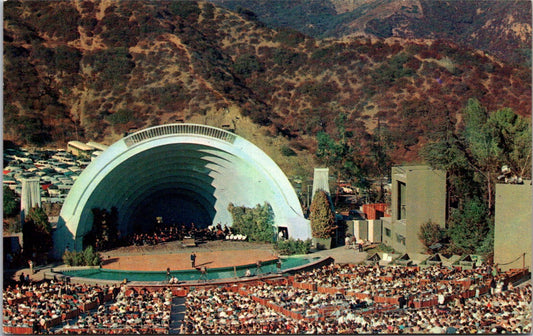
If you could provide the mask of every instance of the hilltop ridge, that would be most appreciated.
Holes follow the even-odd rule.
[[[7,140],[41,146],[51,143],[64,143],[72,139],[95,140],[110,144],[131,130],[172,122],[197,122],[219,127],[227,125],[256,144],[288,170],[298,171],[303,163],[312,164],[317,145],[316,137],[319,132],[325,132],[334,138],[345,137],[359,148],[358,156],[370,153],[378,124],[380,136],[387,140],[393,163],[418,161],[418,151],[430,133],[435,132],[446,119],[458,123],[456,116],[469,98],[476,98],[491,111],[508,106],[522,116],[531,116],[531,67],[509,63],[479,50],[471,49],[443,40],[343,36],[339,38],[318,39],[291,29],[271,28],[259,20],[255,14],[244,10],[233,12],[208,2],[143,2],[81,1],[69,2],[41,2],[11,1],[4,4],[4,136]]]

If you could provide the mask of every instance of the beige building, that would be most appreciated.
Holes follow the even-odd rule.
[[[444,228],[446,221],[446,172],[422,165],[420,166],[400,166],[392,168],[391,217],[383,217],[382,242],[399,252],[418,253],[425,252],[425,248],[418,238],[418,234],[421,226],[429,221],[439,224]]]
[[[532,260],[531,256],[532,248],[532,188],[531,181],[524,181],[524,184],[497,184],[495,192],[495,226],[494,249],[494,262],[498,264],[501,270],[504,271],[515,268],[521,268],[524,266],[530,269]]]

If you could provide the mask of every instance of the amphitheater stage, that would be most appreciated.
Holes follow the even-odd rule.
[[[180,240],[149,246],[132,246],[101,252],[103,261],[102,268],[107,269],[134,271],[164,271],[168,268],[173,271],[178,270],[188,270],[193,269],[191,265],[190,254],[196,252],[196,267],[217,268],[254,264],[258,261],[264,262],[277,259],[279,257],[269,244],[235,241],[209,241],[202,243],[195,247],[183,247]]]

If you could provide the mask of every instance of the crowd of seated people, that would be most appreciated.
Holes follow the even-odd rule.
[[[228,235],[232,233],[230,228],[225,225],[218,224],[205,227],[200,227],[194,223],[186,225],[187,224],[155,225],[153,230],[146,232],[131,233],[121,239],[121,246],[135,246],[154,245],[166,242],[181,240],[185,238],[193,238],[197,240],[223,240]]]
[[[186,301],[186,312],[179,334],[297,334],[300,329],[306,322],[294,320],[258,303],[248,296],[244,296],[224,288],[216,288],[212,289],[201,289],[189,292]]]
[[[514,288],[511,283],[506,287],[500,279],[500,290],[465,299],[458,298],[436,305],[417,309],[408,307],[385,310],[379,309],[379,305],[371,300],[365,306],[352,297],[331,295],[315,291],[292,288],[291,285],[263,284],[244,288],[249,296],[238,295],[229,290],[219,289],[215,292],[190,292],[187,301],[186,323],[181,333],[203,334],[224,333],[228,324],[233,326],[231,333],[246,334],[261,334],[263,330],[254,326],[256,315],[247,313],[247,309],[257,309],[257,302],[251,298],[256,297],[267,300],[266,304],[289,308],[285,311],[302,312],[300,319],[294,319],[288,316],[283,317],[276,315],[278,333],[285,333],[316,334],[353,334],[357,333],[386,334],[402,334],[455,333],[462,334],[481,333],[485,334],[518,333],[531,333],[531,283]],[[469,276],[476,277],[485,273],[482,269],[458,271],[453,275],[443,269],[433,267],[418,274],[409,270],[411,276],[436,275],[443,271],[442,279],[462,279]],[[313,273],[314,278],[310,281],[321,281],[336,274],[328,271],[341,269],[334,266],[327,266]],[[315,313],[329,307],[335,307],[331,314],[320,316]],[[385,267],[382,271],[405,275],[393,267]],[[302,273],[299,280],[310,279],[309,274]],[[207,298],[211,298],[208,306],[201,306]],[[205,323],[207,319],[214,323]],[[232,312],[229,318],[227,311]]]
[[[232,234],[232,230],[226,225],[222,226],[219,222],[217,225],[211,225],[207,227],[207,231],[205,233],[205,238],[208,240],[222,240],[226,238],[228,236]]]
[[[487,334],[516,333],[529,334],[531,330],[531,310],[532,290],[530,282],[514,287],[506,272],[495,276],[486,267],[458,270],[435,266],[420,269],[415,267],[389,266],[384,267],[360,265],[326,265],[317,269],[299,273],[275,282],[264,282],[224,287],[191,289],[187,294],[185,315],[179,332],[183,334],[343,334],[367,333],[376,334],[480,333]],[[19,327],[34,333],[49,334],[133,334],[168,334],[170,329],[172,293],[168,287],[152,292],[142,289],[136,291],[124,285],[93,285],[77,284],[60,281],[45,281],[40,283],[19,283],[5,287],[3,293],[4,331],[12,331]],[[408,304],[403,306],[377,301],[379,295],[391,297],[419,290],[417,296],[421,299],[443,295],[444,300],[430,306],[414,307]],[[471,296],[447,295],[452,292],[470,291],[489,283],[490,289]],[[365,291],[370,294],[361,299],[355,296]],[[313,289],[302,288],[302,284],[312,285]],[[329,288],[332,292],[320,292]],[[344,295],[334,294],[341,290]]]
[[[91,333],[108,334],[112,332],[116,334],[131,334],[135,333],[150,334],[167,334],[169,333],[172,292],[168,289],[151,293],[147,291],[137,293],[133,290],[127,290],[123,287],[116,297],[114,302],[108,305],[100,305],[96,311],[84,317],[80,315],[80,317],[72,323],[67,323],[60,331],[66,334],[84,334]]]
[[[152,293],[146,291],[138,293],[122,285],[100,286],[96,285],[74,284],[61,281],[44,281],[40,283],[26,284],[18,284],[6,287],[3,294],[4,331],[14,330],[23,333],[27,332],[45,334],[81,334],[94,333],[105,334],[114,333],[123,334],[132,333],[155,334],[168,333],[169,328],[172,294],[170,290],[166,289]]]
[[[264,284],[249,289],[256,297],[267,300],[278,306],[300,314],[304,317],[311,318],[317,318],[320,310],[329,307],[335,307],[339,305],[349,306],[354,308],[359,307],[366,307],[374,303],[369,300],[364,302],[355,298],[343,298],[343,302],[340,302],[337,296],[327,293],[319,293],[308,289],[294,288],[291,284],[281,285],[272,285]]]
[[[97,305],[103,304],[105,299],[110,299],[118,293],[118,288],[114,286],[93,286],[74,284],[63,282],[45,281],[41,283],[19,284],[6,287],[3,293],[4,326],[30,328],[36,332],[45,332],[51,327],[58,324],[72,314],[74,315],[86,308],[91,304]]]
[[[331,265],[314,270],[300,273],[295,275],[295,281],[305,283],[313,283],[320,287],[328,287],[355,293],[366,294],[371,297],[380,296],[391,296],[400,295],[408,297],[415,297],[421,301],[425,298],[433,298],[439,295],[448,296],[462,292],[464,285],[473,286],[473,289],[485,285],[483,281],[489,278],[492,273],[485,267],[461,270],[437,266],[432,266],[420,269],[416,267],[392,266],[385,267],[365,265]]]
[[[153,230],[148,232],[135,232],[128,235],[122,238],[122,245],[127,246],[133,245],[137,246],[150,245],[155,245],[161,243],[183,239],[185,235],[186,229],[186,225],[177,225],[167,225],[166,226],[158,225],[154,226]]]

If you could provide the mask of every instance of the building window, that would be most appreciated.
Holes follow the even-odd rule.
[[[404,236],[400,234],[396,234],[396,236],[397,242],[403,245],[405,245],[405,238]]]
[[[397,207],[398,205],[397,212],[397,218],[398,220],[405,219],[406,217],[406,211],[405,207],[406,197],[406,184],[402,182],[398,181],[398,192]]]
[[[391,237],[391,230],[387,228],[385,228],[385,232],[386,236]]]

